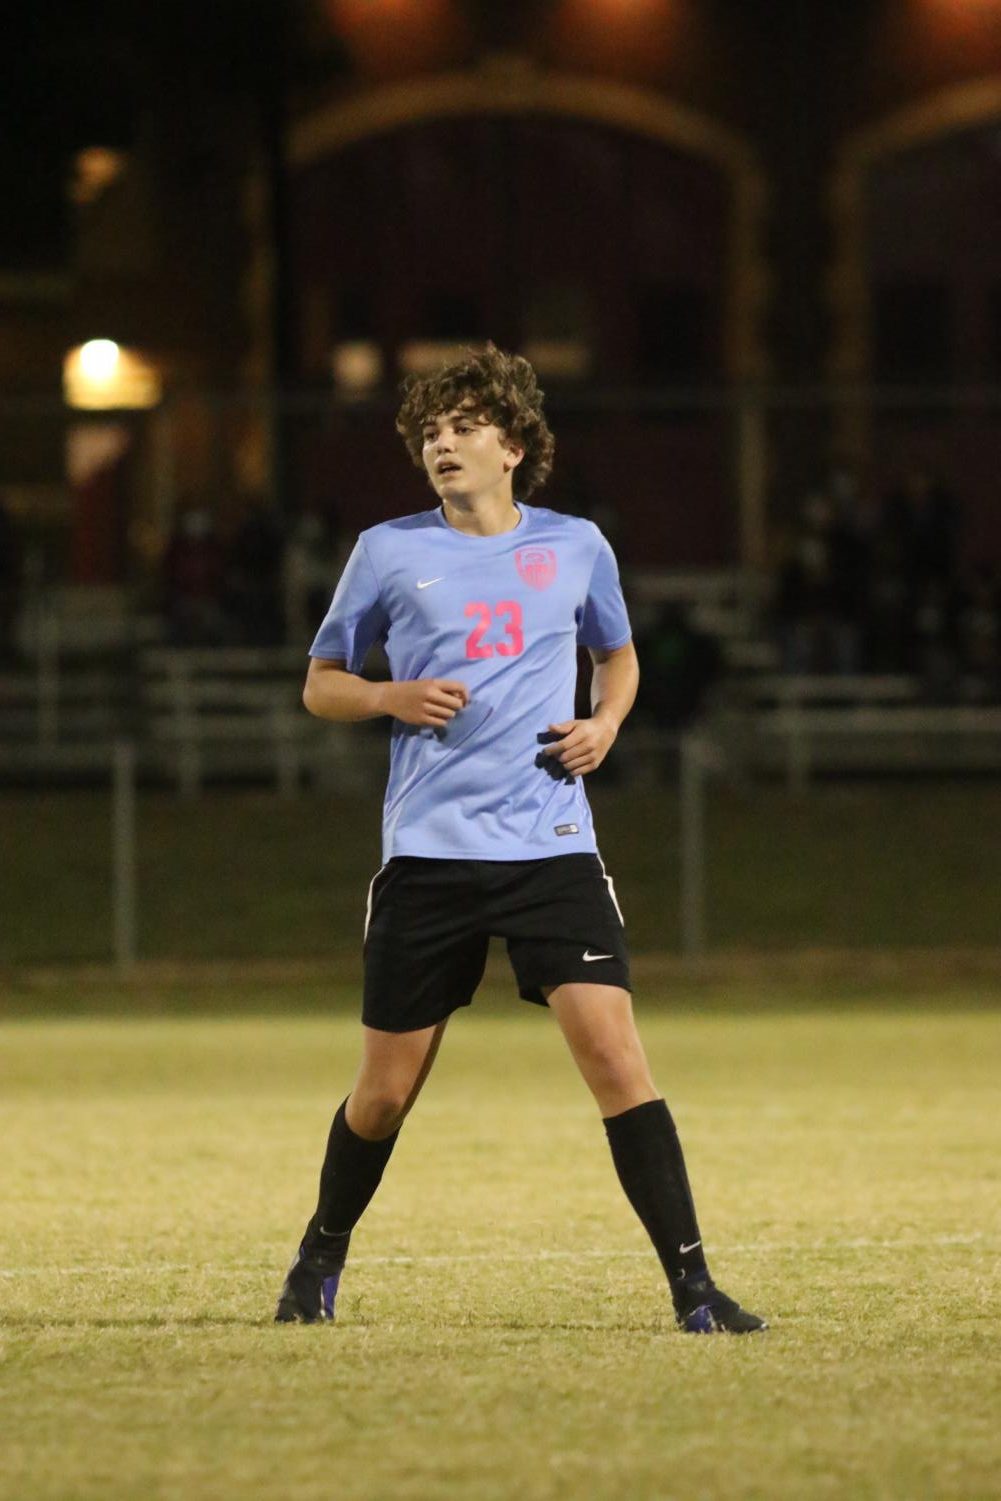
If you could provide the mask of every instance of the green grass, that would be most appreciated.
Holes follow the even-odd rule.
[[[358,1024],[348,1016],[105,1016],[9,1021],[0,1028],[4,1211],[0,1224],[0,1496],[5,1501],[384,1501],[563,1501],[740,1501],[824,1497],[986,1501],[1001,1474],[999,1329],[1001,1013],[961,1003],[908,1010],[905,995],[886,995],[887,1006],[734,1013],[683,995],[640,1008],[648,1050],[683,1133],[711,1260],[721,1284],[773,1321],[761,1338],[700,1340],[675,1333],[658,1266],[614,1179],[597,1116],[548,1017],[485,988],[472,1013],[459,1014],[355,1243],[334,1329],[277,1328],[269,1321],[276,1291],[311,1199],[329,1115],[352,1081]],[[202,1009],[237,1009],[247,995],[205,992]],[[273,1004],[293,1008],[300,992],[273,991]]]
[[[1001,825],[1001,782],[924,783],[820,784],[799,800],[775,785],[756,788],[745,796],[715,785],[707,819],[709,940],[715,950],[899,946],[997,946],[997,892],[1001,887],[1001,841],[989,835]],[[373,799],[312,797],[284,803],[266,792],[215,792],[188,804],[166,793],[142,795],[139,814],[139,929],[141,954],[147,958],[341,957],[357,953],[367,884],[379,860],[379,807]],[[110,807],[107,793],[0,794],[5,870],[0,892],[0,967],[104,960],[110,952]],[[623,903],[634,952],[665,952],[678,948],[679,837],[676,796],[668,790],[599,786],[591,791],[601,847]]]

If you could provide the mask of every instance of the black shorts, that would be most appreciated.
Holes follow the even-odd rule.
[[[630,989],[628,957],[621,914],[598,855],[579,853],[540,859],[505,862],[396,856],[378,872],[370,886],[365,934],[364,1024],[380,1030],[403,1032],[432,1026],[471,1001],[483,975],[490,936],[504,937],[522,999],[546,1005],[543,989],[569,982],[591,982]]]

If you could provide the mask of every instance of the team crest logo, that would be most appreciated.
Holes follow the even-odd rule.
[[[557,560],[554,552],[547,548],[531,548],[516,552],[515,559],[519,575],[530,587],[540,590],[547,588],[554,581],[557,571]]]

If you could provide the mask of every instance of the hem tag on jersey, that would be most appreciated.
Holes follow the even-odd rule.
[[[557,836],[571,835],[575,835],[579,833],[579,828],[577,824],[573,823],[556,825],[554,831]]]

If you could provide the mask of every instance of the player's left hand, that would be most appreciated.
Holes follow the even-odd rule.
[[[617,736],[616,726],[600,715],[549,725],[549,731],[562,737],[545,746],[542,755],[556,758],[570,776],[583,775],[598,769]]]

